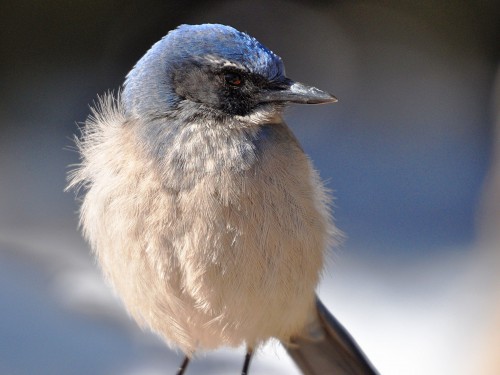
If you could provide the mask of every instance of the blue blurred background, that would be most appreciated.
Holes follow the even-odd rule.
[[[346,241],[334,252],[319,291],[324,301],[351,331],[382,374],[465,374],[476,368],[487,326],[495,284],[498,241],[481,241],[482,226],[495,237],[499,214],[493,209],[498,199],[494,158],[496,109],[500,108],[495,91],[500,55],[500,3],[496,1],[255,1],[147,1],[128,3],[109,1],[24,1],[0,3],[1,82],[0,133],[0,374],[172,374],[181,356],[170,351],[151,334],[139,332],[102,281],[98,269],[77,231],[77,206],[72,193],[63,193],[68,165],[79,161],[70,141],[98,94],[117,89],[130,69],[154,42],[181,23],[226,23],[252,35],[283,58],[289,77],[328,90],[341,100],[331,106],[293,106],[286,112],[286,119],[335,195],[335,222],[346,234]],[[189,373],[238,374],[243,351],[223,350],[195,361]],[[252,374],[299,374],[297,370],[277,344],[263,348],[255,362]]]

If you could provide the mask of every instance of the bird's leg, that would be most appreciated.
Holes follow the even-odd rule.
[[[190,361],[190,358],[186,355],[177,372],[176,375],[183,375]]]
[[[249,348],[248,347],[247,352],[245,358],[241,375],[247,375],[251,359],[252,359],[253,351],[253,349]]]

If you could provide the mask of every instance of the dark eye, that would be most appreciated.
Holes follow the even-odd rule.
[[[225,82],[232,86],[238,86],[236,87],[242,86],[243,82],[243,80],[242,76],[237,73],[233,73],[231,72],[229,73],[225,73],[224,76]]]

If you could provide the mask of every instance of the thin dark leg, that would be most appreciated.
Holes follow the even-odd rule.
[[[185,356],[185,357],[179,368],[177,373],[175,374],[178,375],[183,375],[190,361],[190,358],[187,356]]]
[[[247,375],[251,359],[252,359],[253,351],[253,350],[249,348],[247,351],[242,371],[241,375]]]

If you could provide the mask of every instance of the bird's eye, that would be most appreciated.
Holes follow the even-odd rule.
[[[224,76],[225,82],[232,86],[236,86],[237,87],[242,86],[243,82],[243,78],[239,74],[230,72],[232,73],[225,73]]]

